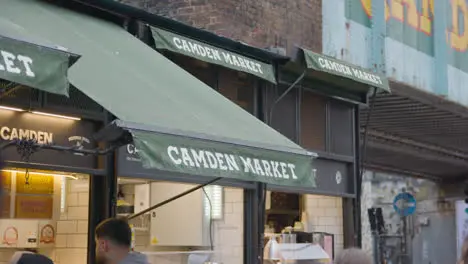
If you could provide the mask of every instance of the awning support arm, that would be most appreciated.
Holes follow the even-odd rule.
[[[129,220],[135,218],[144,214],[160,207],[166,204],[178,199],[191,193],[199,189],[206,187],[206,186],[211,184],[222,179],[222,177],[218,177],[218,178],[213,179],[203,184],[201,184],[190,189],[177,195],[172,197],[157,204],[137,213],[127,217]]]
[[[106,155],[125,144],[117,144],[105,149],[79,149],[75,146],[71,147],[67,147],[58,145],[50,144],[40,144],[32,140],[13,140],[0,145],[0,149],[4,149],[15,145],[18,147],[23,142],[27,142],[32,151],[31,154],[41,149],[55,150],[58,151],[64,151],[82,154],[89,155]]]
[[[275,107],[296,85],[305,77],[307,70],[306,68],[301,75],[282,93],[275,101],[270,108],[269,116],[268,117],[267,124],[271,125],[273,114]]]

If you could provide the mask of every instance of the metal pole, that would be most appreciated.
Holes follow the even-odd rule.
[[[379,236],[376,230],[372,232],[373,242],[373,250],[374,264],[381,264],[381,260],[380,245],[380,241]]]
[[[273,113],[276,105],[295,87],[305,76],[307,70],[304,70],[303,72],[294,83],[293,83],[279,96],[271,106],[270,109],[269,113],[268,118],[269,119],[265,120],[267,124],[271,126]]]

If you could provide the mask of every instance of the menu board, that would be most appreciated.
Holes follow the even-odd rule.
[[[10,192],[11,188],[11,172],[1,171],[0,170],[0,175],[1,185],[3,188],[4,192]]]
[[[10,218],[10,208],[11,208],[10,204],[11,200],[11,196],[8,194],[3,194],[5,195],[0,195],[0,196],[2,207],[0,211],[0,218]]]
[[[51,219],[53,215],[53,196],[37,195],[21,195],[17,194],[16,199],[15,218],[32,219]]]
[[[16,178],[16,192],[19,194],[39,194],[52,195],[54,192],[54,176],[41,175],[29,174],[26,180],[26,173],[22,173],[17,173]]]

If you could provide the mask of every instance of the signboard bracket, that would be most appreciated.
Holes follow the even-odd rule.
[[[20,155],[24,158],[28,158],[28,156],[33,154],[38,151],[43,149],[61,151],[65,151],[87,155],[106,155],[118,148],[128,143],[120,140],[106,149],[87,149],[83,148],[79,149],[75,146],[64,146],[52,144],[39,144],[36,140],[32,139],[17,139],[5,143],[0,146],[1,150],[12,146],[16,146]]]

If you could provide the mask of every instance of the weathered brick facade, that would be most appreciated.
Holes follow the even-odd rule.
[[[235,1],[231,0],[119,0],[122,2],[143,9],[152,13],[168,17],[196,27],[205,29],[226,37],[244,42],[251,45],[262,48],[277,46],[285,48],[290,52],[295,44],[318,52],[322,52],[322,0],[297,0],[293,1],[277,0],[239,0]]]

